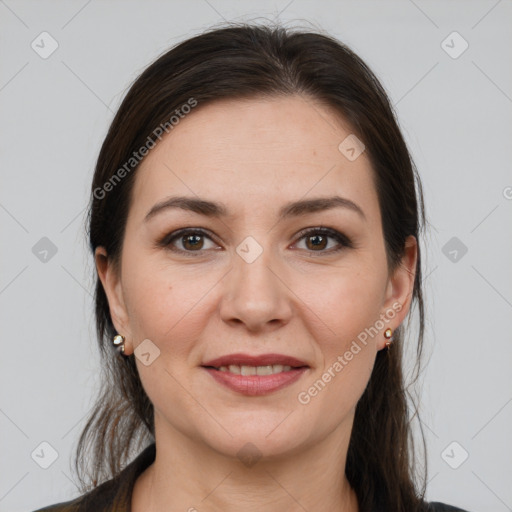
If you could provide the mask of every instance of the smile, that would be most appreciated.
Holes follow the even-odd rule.
[[[229,372],[235,374],[247,376],[248,375],[269,375],[284,372],[290,371],[292,367],[288,365],[271,365],[259,366],[237,365],[231,365],[227,366],[222,366],[215,369],[225,372]]]
[[[308,366],[296,367],[281,365],[251,366],[228,365],[217,368],[213,367],[201,367],[219,384],[231,390],[244,395],[251,396],[259,396],[278,391],[292,384],[302,377],[309,368]]]

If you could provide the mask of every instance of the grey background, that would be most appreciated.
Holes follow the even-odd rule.
[[[294,26],[299,19],[317,25],[351,46],[374,69],[389,93],[424,184],[427,213],[433,228],[422,243],[428,320],[425,340],[430,361],[421,378],[422,415],[429,448],[428,498],[455,504],[471,511],[502,512],[512,509],[512,371],[512,198],[511,146],[512,136],[512,1],[314,1],[296,0],[249,2],[213,0],[175,1],[28,1],[0,0],[0,60],[1,156],[0,221],[1,225],[0,302],[1,329],[0,446],[0,511],[28,511],[76,496],[70,460],[96,388],[99,363],[92,323],[92,261],[84,241],[83,224],[93,166],[112,116],[132,80],[157,56],[172,45],[223,20],[279,19]],[[42,469],[30,455],[44,440],[58,452],[58,459],[47,469]],[[58,49],[44,60],[30,45],[45,30],[58,42]],[[456,59],[444,50],[461,51],[462,40],[448,36],[456,30],[470,46]],[[50,239],[58,252],[45,254],[43,237]],[[461,462],[464,449],[470,456],[455,470],[451,466]]]

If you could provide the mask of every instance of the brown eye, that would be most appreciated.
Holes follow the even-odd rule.
[[[157,243],[159,247],[163,247],[175,252],[191,255],[199,255],[209,249],[218,249],[211,236],[206,232],[201,229],[182,229],[173,232],[167,235]],[[299,235],[299,241],[305,240],[305,250],[311,253],[330,254],[337,252],[345,248],[352,248],[353,245],[350,239],[343,234],[331,228],[324,228],[314,228],[302,231]],[[334,240],[334,246],[329,246],[331,240]],[[208,248],[208,242],[211,244]]]
[[[315,228],[303,231],[298,235],[300,236],[299,240],[305,240],[306,250],[319,253],[328,253],[326,254],[337,252],[344,248],[351,248],[353,245],[350,239],[341,233],[331,228]],[[335,242],[334,247],[331,246],[327,251],[326,249],[329,243],[329,239],[333,239]]]
[[[185,249],[189,249],[193,250],[202,248],[204,244],[204,240],[201,239],[203,235],[193,234],[189,234],[191,235],[186,235],[181,237],[182,244]]]
[[[163,239],[158,242],[158,246],[170,249],[175,252],[188,253],[188,254],[205,252],[206,249],[213,249],[218,247],[207,233],[199,229],[182,229],[165,236]],[[207,241],[211,244],[209,248],[207,245]]]
[[[327,238],[329,238],[324,235],[317,234],[313,235],[308,235],[306,238],[306,245],[307,245],[309,249],[313,250],[320,249],[324,249],[327,245]]]

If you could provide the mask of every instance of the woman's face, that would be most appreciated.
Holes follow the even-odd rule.
[[[108,295],[112,318],[118,332],[126,336],[126,355],[136,351],[136,361],[142,384],[154,406],[157,436],[181,436],[221,453],[235,455],[250,441],[263,456],[290,454],[331,438],[339,444],[348,442],[355,407],[370,378],[377,351],[385,348],[384,330],[398,327],[409,309],[416,263],[416,244],[411,236],[402,265],[394,275],[388,275],[380,212],[370,164],[365,152],[353,159],[362,148],[349,139],[339,148],[352,131],[330,110],[309,99],[296,96],[285,98],[224,101],[204,106],[200,104],[151,150],[137,171],[118,272],[97,252],[98,269]],[[270,355],[268,359],[248,361],[241,370],[235,359],[214,362],[213,367],[232,365],[229,372],[204,367],[217,358],[241,354],[254,357]],[[196,202],[200,200],[218,205],[192,209],[164,204],[177,196]],[[283,357],[295,358],[291,369],[267,366],[291,363]],[[175,232],[184,228],[191,231],[172,238]],[[344,199],[331,202],[312,202],[336,197]]]

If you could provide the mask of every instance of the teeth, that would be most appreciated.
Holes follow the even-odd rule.
[[[229,368],[229,372],[237,374],[240,374],[240,366],[234,365],[230,365]],[[221,368],[225,368],[227,367],[223,367]]]
[[[251,366],[240,366],[240,373],[245,376],[248,375],[256,375],[257,371],[257,367]]]
[[[275,374],[283,372],[290,371],[292,367],[288,365],[272,365],[262,366],[230,365],[228,366],[222,366],[218,368],[219,371],[228,372],[235,374],[248,375],[268,375]]]
[[[256,367],[256,374],[259,375],[269,375],[273,373],[273,369],[272,365],[268,365],[270,366],[260,366]]]

